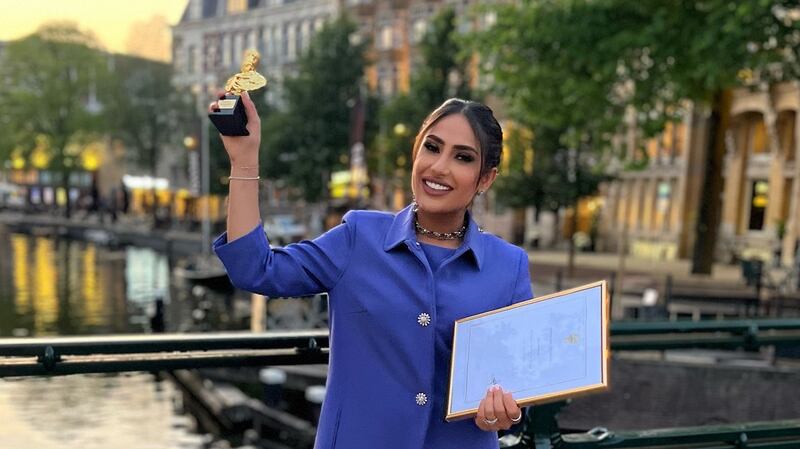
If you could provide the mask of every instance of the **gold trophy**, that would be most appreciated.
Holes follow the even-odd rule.
[[[247,128],[247,118],[241,96],[241,92],[255,90],[267,85],[267,80],[260,74],[256,70],[260,57],[259,53],[254,50],[247,50],[241,66],[241,72],[234,75],[228,79],[225,85],[226,96],[218,101],[219,110],[210,112],[209,117],[220,133],[227,136],[245,136],[250,134]]]

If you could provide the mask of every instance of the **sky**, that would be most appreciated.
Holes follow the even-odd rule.
[[[75,21],[82,30],[92,32],[109,52],[130,53],[161,59],[169,59],[169,31],[166,25],[174,25],[179,19],[189,0],[0,0],[0,16],[4,17],[3,23],[0,27],[0,42],[21,38],[34,32],[42,24],[51,21]],[[132,26],[139,31],[150,30],[154,35],[147,39],[135,39],[130,36]],[[154,19],[159,15],[164,19]]]

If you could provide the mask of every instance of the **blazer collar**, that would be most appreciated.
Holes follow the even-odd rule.
[[[396,213],[392,223],[386,235],[384,243],[384,250],[388,252],[403,243],[415,244],[417,241],[414,225],[414,213],[410,205]],[[468,225],[463,242],[457,250],[458,257],[465,252],[470,251],[479,270],[481,269],[484,255],[484,240],[481,235],[483,231],[479,227],[473,219],[471,214],[467,211]]]

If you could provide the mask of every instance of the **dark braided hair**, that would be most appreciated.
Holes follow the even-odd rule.
[[[446,101],[427,116],[421,126],[414,143],[412,158],[414,160],[421,145],[424,137],[429,128],[442,118],[457,113],[463,115],[470,125],[478,142],[481,156],[481,167],[479,181],[493,168],[497,167],[501,159],[503,135],[502,130],[491,109],[482,103],[455,98],[451,98]]]

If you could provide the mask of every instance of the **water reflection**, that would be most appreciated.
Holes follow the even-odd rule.
[[[194,425],[190,418],[175,413],[180,410],[179,395],[170,382],[156,382],[151,374],[135,373],[134,374],[94,376],[86,375],[49,378],[32,378],[19,381],[0,381],[0,443],[2,447],[51,449],[60,448],[164,448],[177,447],[189,449],[207,447],[211,439],[192,433]]]
[[[23,336],[141,333],[148,329],[147,310],[159,296],[169,305],[171,296],[168,258],[149,249],[131,248],[112,250],[92,243],[7,233],[0,229],[0,337]],[[0,379],[0,448],[137,448],[209,448],[226,447],[227,443],[196,433],[194,420],[182,410],[181,393],[169,382],[160,382],[146,372],[112,375],[81,375],[47,378]],[[174,322],[180,325],[180,317],[192,314],[180,308],[195,307],[192,301],[185,300],[187,288],[177,287],[179,307],[173,307]]]
[[[58,240],[52,238],[0,233],[0,253],[9,255],[0,266],[0,336],[21,335],[61,335],[139,332],[146,328],[145,309],[159,296],[168,304],[170,298],[169,269],[166,257],[148,249],[132,248],[113,251],[85,242]]]

